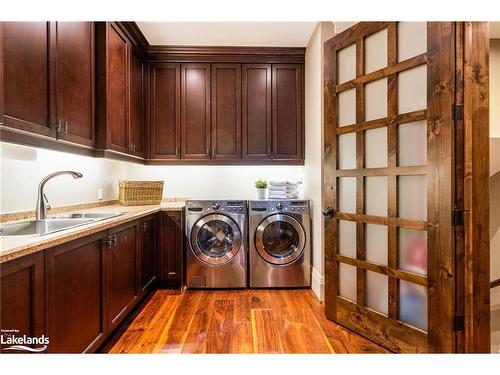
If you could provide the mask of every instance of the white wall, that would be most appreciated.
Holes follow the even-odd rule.
[[[304,180],[304,191],[306,196],[311,199],[312,209],[312,238],[313,242],[312,257],[313,268],[312,273],[312,287],[317,297],[324,301],[324,257],[323,234],[322,200],[323,174],[323,41],[332,36],[333,32],[333,24],[329,22],[318,23],[313,34],[310,39],[306,49],[305,62],[305,153]]]
[[[500,138],[500,39],[491,39],[490,42],[490,109],[490,137],[495,138]]]
[[[7,212],[33,210],[35,208],[37,187],[41,179],[50,173],[61,170],[73,170],[83,173],[83,178],[75,180],[70,176],[60,176],[48,182],[45,187],[45,193],[51,205],[56,206],[93,202],[97,200],[97,192],[98,188],[103,188],[103,199],[116,199],[118,192],[118,179],[127,177],[127,167],[126,163],[104,159],[100,159],[35,148],[16,145],[0,142],[1,157],[0,170],[1,181],[0,186],[1,197],[0,204],[0,212]]]
[[[295,181],[302,180],[303,166],[147,166],[136,164],[128,164],[128,178],[134,180],[148,179],[155,180],[164,180],[164,197],[178,197],[198,199],[211,198],[225,198],[256,199],[256,194],[254,182],[260,178],[267,180],[282,180]]]

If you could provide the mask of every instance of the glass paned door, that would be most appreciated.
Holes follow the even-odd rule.
[[[455,23],[399,22],[361,22],[325,42],[325,138],[324,203],[334,211],[325,221],[326,287],[326,316],[396,352],[453,352],[455,347],[453,325],[454,303],[454,252],[451,222],[453,202],[453,121],[451,112],[454,95]]]

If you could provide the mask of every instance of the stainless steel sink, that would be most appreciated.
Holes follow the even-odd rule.
[[[39,220],[33,220],[3,225],[0,229],[0,236],[40,236],[72,228],[93,222],[95,219],[57,219],[49,218],[51,219]]]
[[[15,236],[41,236],[64,230],[72,229],[72,228],[122,215],[124,213],[69,213],[67,214],[49,218],[42,220],[33,220],[7,224],[0,226],[0,237]]]
[[[54,219],[98,219],[102,220],[107,219],[118,216],[123,215],[123,213],[118,212],[110,213],[80,212],[75,212],[77,213],[73,213],[63,214],[52,217]]]

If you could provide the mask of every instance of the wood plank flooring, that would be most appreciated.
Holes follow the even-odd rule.
[[[106,347],[103,351],[111,353],[281,353],[387,353],[384,349],[372,342],[326,319],[323,306],[309,288],[299,290],[242,290],[200,291],[156,290],[143,306],[127,323]]]

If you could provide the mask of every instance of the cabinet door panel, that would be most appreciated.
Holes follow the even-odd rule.
[[[151,287],[156,278],[156,234],[157,236],[156,227],[156,218],[152,218],[141,222],[141,234],[142,238],[141,245],[141,288],[143,293],[145,293],[147,289]]]
[[[272,134],[273,142],[273,157],[279,159],[302,159],[303,130],[302,107],[302,65],[298,64],[274,64],[272,70],[272,92],[273,130]]]
[[[6,330],[10,330],[14,329],[20,331],[15,334],[16,338],[24,335],[32,337],[40,336],[45,333],[44,322],[44,272],[43,253],[32,254],[0,265],[0,273],[1,277],[0,282],[0,327]],[[2,345],[0,352],[4,352],[4,348],[10,345]],[[9,350],[4,353],[14,353],[15,351]],[[41,345],[34,345],[37,349]]]
[[[247,64],[242,66],[243,95],[242,104],[242,150],[244,159],[268,159],[271,155],[271,64]]]
[[[47,265],[48,334],[51,339],[50,352],[55,353],[80,353],[93,350],[101,343],[105,332],[102,306],[103,302],[103,263],[102,234],[97,234],[68,243],[49,250],[46,255]]]
[[[158,64],[152,66],[151,75],[151,132],[150,136],[151,142],[151,159],[180,159],[180,153],[181,132],[180,125],[180,64]]]
[[[110,24],[108,28],[108,65],[107,69],[108,74],[107,111],[107,118],[108,134],[110,138],[109,144],[109,148],[121,152],[128,152],[127,146],[129,142],[128,137],[128,117],[127,112],[128,104],[127,93],[128,89],[127,70],[127,60],[128,50],[127,41],[113,24]]]
[[[109,280],[108,287],[108,322],[110,330],[114,329],[131,309],[139,297],[138,269],[138,250],[139,246],[138,227],[136,223],[110,231],[111,237],[116,236],[116,244],[112,245],[106,249],[108,273]]]
[[[140,157],[144,156],[144,74],[144,67],[139,57],[136,53],[133,48],[130,48],[130,103],[129,118],[130,140],[133,146],[132,150],[132,154]]]
[[[173,212],[164,212],[162,219],[162,242],[161,246],[162,262],[162,284],[169,286],[181,286],[183,278],[183,257],[184,251],[183,216],[182,212]]]
[[[63,123],[68,122],[68,135],[60,131],[60,138],[89,146],[94,146],[94,109],[93,105],[94,95],[94,27],[92,22],[57,22],[57,120]]]
[[[212,64],[212,70],[211,103],[212,109],[211,113],[212,117],[212,159],[241,159],[241,66],[238,64]]]
[[[182,102],[181,107],[182,115],[181,113],[182,158],[187,159],[210,159],[210,64],[194,63],[193,64],[181,64],[181,98]]]
[[[51,96],[53,88],[49,79],[51,38],[55,37],[55,32],[49,22],[3,22],[1,26],[3,33],[4,77],[3,87],[5,124],[19,129],[44,135],[51,135],[50,125],[54,123],[53,114],[51,108],[52,100]]]

